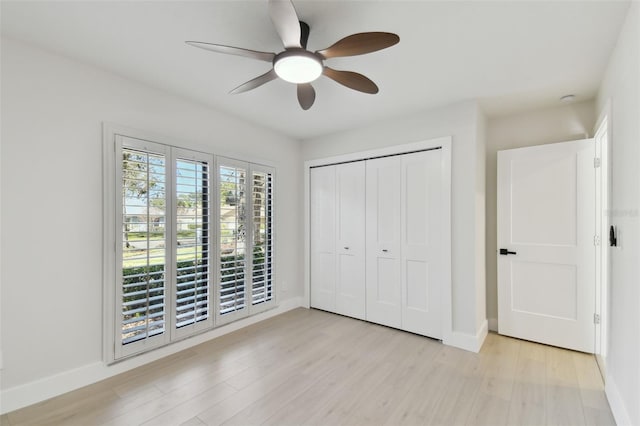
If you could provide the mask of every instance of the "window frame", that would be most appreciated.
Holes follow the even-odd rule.
[[[274,253],[275,241],[275,168],[271,166],[195,150],[180,141],[110,123],[103,122],[103,216],[103,265],[102,269],[103,291],[103,362],[110,364],[124,360],[202,333],[209,332],[230,322],[276,307],[276,282]],[[181,159],[189,161],[206,161],[208,165],[208,219],[209,253],[208,257],[209,289],[209,317],[205,320],[176,329],[176,314],[175,297],[177,278],[175,273],[177,257],[177,244],[166,243],[165,262],[165,331],[159,335],[123,345],[121,340],[122,276],[122,150],[125,138],[125,146],[143,151],[156,152],[165,156],[165,241],[177,241],[177,228],[174,223],[178,220],[175,208],[177,172],[176,161]],[[219,177],[219,159],[230,160],[247,166],[247,182],[253,179],[253,168],[268,171],[272,176],[271,204],[272,208],[271,241],[272,299],[255,307],[250,302],[251,286],[247,287],[246,314],[229,321],[219,321],[219,269],[220,261],[219,226],[220,222]],[[252,208],[252,181],[247,187],[247,211]],[[253,234],[246,250],[253,253]],[[252,217],[247,214],[247,226]],[[245,276],[245,282],[251,282],[249,277]]]

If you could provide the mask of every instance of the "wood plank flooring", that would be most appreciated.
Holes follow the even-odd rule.
[[[603,391],[603,385],[593,356],[491,334],[478,354],[463,351],[420,336],[316,310],[297,309],[104,381],[1,416],[2,425],[227,425],[373,425],[615,425]]]

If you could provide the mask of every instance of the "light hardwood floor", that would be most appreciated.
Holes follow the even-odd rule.
[[[594,356],[490,334],[479,355],[446,346],[434,340],[372,324],[315,310],[297,309],[268,320],[101,382],[2,416],[2,425],[58,424],[63,425],[250,425],[254,424],[287,425],[385,424],[390,425],[614,425]]]

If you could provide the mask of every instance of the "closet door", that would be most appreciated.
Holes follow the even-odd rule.
[[[310,303],[311,307],[336,312],[336,194],[336,166],[315,167],[310,170],[310,188],[311,197],[310,201],[311,263]]]
[[[336,308],[335,312],[352,317],[365,319],[365,166],[364,161],[336,165]]]
[[[442,150],[433,150],[400,156],[402,162],[401,189],[401,236],[402,240],[401,253],[402,329],[435,338],[441,338],[441,313],[440,309],[442,272],[440,250],[441,252],[441,156]]]
[[[402,328],[401,253],[401,169],[402,161],[401,156],[394,156],[366,161],[366,320],[397,328]]]

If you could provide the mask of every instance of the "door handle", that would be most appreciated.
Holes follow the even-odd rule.
[[[349,250],[349,247],[347,246],[344,247],[345,250]]]
[[[499,250],[499,254],[501,255],[505,255],[514,254],[512,255],[518,254],[514,251],[509,251],[508,249],[502,248],[500,249]]]
[[[386,252],[385,253],[389,251],[386,249],[382,249],[382,252]]]
[[[616,247],[617,245],[617,241],[616,230],[614,226],[612,225],[610,226],[609,239],[609,243],[610,247]]]

